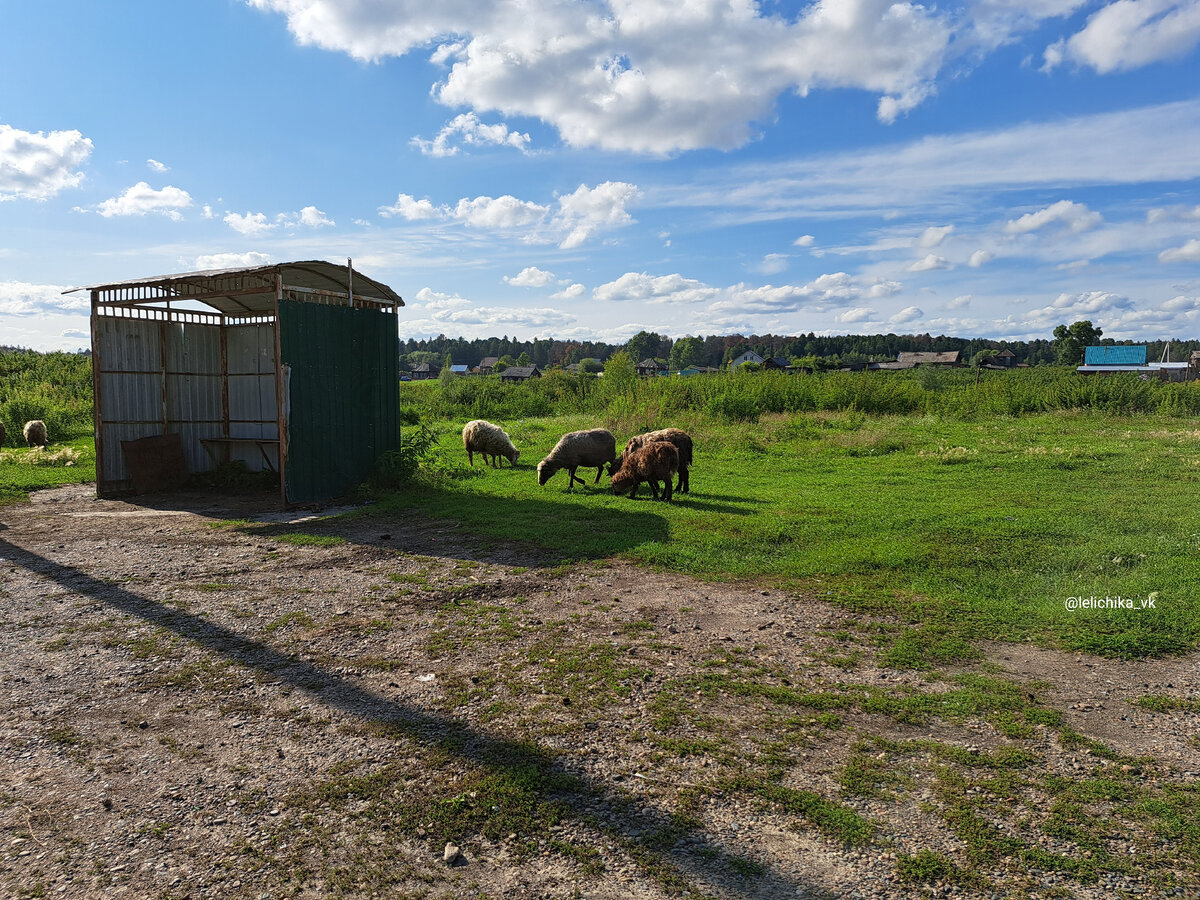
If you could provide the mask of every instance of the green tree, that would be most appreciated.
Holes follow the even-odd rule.
[[[448,352],[445,357],[438,377],[441,384],[446,385],[453,381],[457,378],[456,374],[452,371],[452,356]]]
[[[519,356],[516,364],[519,366],[529,366],[533,365],[533,360],[528,352],[523,351]]]
[[[635,365],[643,359],[660,356],[662,344],[664,340],[663,336],[643,330],[638,333],[626,343],[624,350]]]
[[[669,358],[669,366],[671,370],[678,371],[691,365],[702,365],[707,356],[704,341],[697,337],[683,337],[673,343]]]
[[[1083,362],[1085,348],[1097,344],[1102,334],[1102,330],[1093,326],[1090,320],[1079,320],[1069,326],[1059,325],[1054,330],[1056,361],[1064,365],[1078,365]]]
[[[592,358],[586,358],[579,361],[579,372],[586,374],[595,374],[604,371],[604,365],[599,360]]]
[[[999,351],[994,349],[981,349],[976,353],[972,359],[972,365],[977,368],[981,366],[986,362],[994,359],[998,355]]]
[[[605,393],[612,397],[623,392],[635,382],[637,378],[635,362],[627,351],[617,351],[605,362],[603,380]]]

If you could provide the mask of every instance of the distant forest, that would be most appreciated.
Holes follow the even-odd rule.
[[[720,367],[749,349],[764,357],[780,357],[798,364],[825,370],[855,363],[894,360],[900,352],[923,351],[960,351],[963,362],[968,365],[981,350],[1011,350],[1019,363],[1035,365],[1056,363],[1056,344],[1050,339],[1027,341],[1001,341],[940,336],[887,334],[824,336],[735,335],[673,338],[644,330],[623,344],[545,339],[523,341],[506,337],[480,339],[450,338],[443,335],[430,339],[410,339],[401,342],[401,362],[409,367],[425,363],[441,367],[449,356],[452,364],[473,367],[486,357],[496,357],[508,365],[564,366],[590,359],[603,361],[619,350],[626,350],[635,362],[648,358],[663,359],[674,371],[690,365]],[[1148,361],[1160,360],[1167,341],[1136,342],[1101,338],[1099,344],[1146,344]],[[1200,349],[1200,340],[1170,341],[1170,360],[1185,361],[1192,350]]]

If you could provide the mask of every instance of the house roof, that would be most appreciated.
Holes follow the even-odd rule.
[[[1105,345],[1101,346],[1089,346],[1085,348],[1084,364],[1089,366],[1100,365],[1110,366],[1117,365],[1125,366],[1130,365],[1136,366],[1146,365],[1147,347],[1143,345],[1139,346],[1123,345]]]
[[[665,364],[660,360],[653,358],[646,358],[637,364],[636,368],[665,368]]]
[[[499,361],[498,357],[494,356],[490,356],[482,359],[479,364],[479,368],[485,368],[494,367]]]
[[[309,260],[258,266],[208,270],[147,277],[75,288],[63,293],[85,290],[98,292],[100,303],[145,306],[159,306],[165,302],[195,301],[230,316],[262,315],[273,311],[277,278],[285,289],[302,299],[307,296],[313,299],[330,295],[346,297],[352,289],[355,300],[391,307],[404,305],[402,298],[390,287],[346,266],[319,260]]]
[[[939,352],[899,352],[896,362],[911,366],[923,364],[954,364],[960,361],[960,351],[943,351]]]
[[[1006,358],[1010,357],[1015,358],[1015,354],[1009,349],[1004,349],[999,352],[996,355],[997,358]]]
[[[536,374],[541,375],[540,371],[536,365],[532,366],[511,366],[505,369],[501,374],[501,378],[528,378]]]

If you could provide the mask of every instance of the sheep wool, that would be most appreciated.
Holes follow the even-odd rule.
[[[500,467],[500,458],[506,459],[514,466],[521,454],[514,446],[508,434],[498,426],[484,420],[473,420],[464,426],[462,436],[464,447],[468,453],[469,461],[473,467],[473,453],[480,453],[486,465],[489,461],[493,467]]]
[[[672,481],[680,467],[680,453],[673,443],[665,441],[653,441],[625,456],[622,466],[612,477],[612,488],[618,494],[629,492],[630,499],[634,497],[641,482],[649,482],[654,499],[669,502],[672,497]],[[663,482],[663,491],[660,499],[658,485],[659,481]]]
[[[635,436],[629,440],[623,452],[616,460],[612,468],[613,473],[619,470],[625,457],[649,443],[656,441],[665,441],[674,445],[679,453],[679,468],[678,483],[675,490],[681,493],[690,493],[689,469],[693,461],[693,440],[687,433],[677,428],[670,427]]]
[[[562,436],[550,453],[537,465],[538,485],[543,485],[560,469],[567,469],[570,475],[567,490],[571,490],[575,480],[586,486],[586,480],[576,477],[576,468],[597,466],[597,475],[594,483],[599,481],[607,465],[611,465],[616,459],[616,444],[614,436],[606,429],[593,429],[568,433]]]
[[[48,442],[47,430],[45,424],[42,420],[31,420],[26,422],[23,428],[23,436],[26,442],[29,447],[37,446],[46,447]]]

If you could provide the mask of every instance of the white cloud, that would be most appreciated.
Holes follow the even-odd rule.
[[[211,206],[206,204],[202,207],[201,212],[202,218],[207,219],[212,219],[216,217],[216,215]]]
[[[531,138],[529,134],[512,131],[503,123],[489,125],[482,123],[474,113],[464,113],[457,116],[444,126],[432,141],[414,137],[410,142],[424,154],[435,157],[455,156],[460,150],[459,144],[470,146],[505,146],[527,153]]]
[[[909,306],[901,310],[889,318],[889,325],[894,326],[909,324],[924,317],[923,310],[915,306]]]
[[[1195,0],[1116,0],[1093,14],[1081,31],[1048,47],[1044,54],[1044,71],[1048,71],[1069,60],[1079,65],[1089,66],[1101,74],[1133,69],[1159,62],[1183,57],[1200,44],[1200,3]]]
[[[876,314],[873,309],[866,307],[853,307],[838,314],[834,319],[840,324],[851,324],[870,320],[875,318]]]
[[[248,211],[246,214],[230,213],[225,215],[223,221],[232,229],[244,235],[254,235],[263,234],[272,230],[277,226],[273,223],[268,222],[266,215],[262,213],[252,213]]]
[[[566,234],[559,246],[564,249],[576,248],[598,231],[624,227],[636,222],[624,207],[641,196],[635,184],[608,181],[591,188],[581,184],[572,194],[559,197],[559,210],[554,219],[553,226]]]
[[[945,258],[932,254],[927,254],[926,256],[908,266],[906,271],[913,272],[920,272],[944,269],[950,268],[950,264]]]
[[[1075,233],[1083,232],[1098,225],[1102,220],[1102,215],[1089,209],[1086,205],[1065,200],[1061,200],[1041,210],[1021,216],[1019,219],[1008,222],[1005,227],[1006,232],[1012,234],[1028,233],[1055,223],[1061,223]]]
[[[762,274],[767,275],[777,274],[787,269],[789,257],[785,254],[773,253],[765,255],[760,263],[753,268]]]
[[[148,168],[157,173],[163,173],[170,171],[170,167],[154,159],[150,158],[146,160]]]
[[[971,295],[958,295],[946,304],[948,309],[964,309],[970,306],[972,299],[973,299]]]
[[[551,299],[560,300],[566,300],[573,299],[582,295],[587,291],[583,284],[576,282],[565,287],[561,290],[551,295]]]
[[[667,0],[596,0],[584,4],[541,0],[520,4],[455,0],[433,4],[406,0],[390,3],[348,4],[327,0],[249,0],[254,6],[283,13],[296,39],[371,61],[432,47],[431,61],[449,67],[444,79],[433,87],[432,96],[447,106],[538,117],[557,129],[567,144],[659,154],[706,147],[732,149],[756,137],[757,123],[769,121],[779,95],[843,87],[879,95],[878,116],[885,123],[913,108],[933,92],[935,78],[948,60],[960,53],[953,39],[958,18],[929,5],[887,0],[819,0],[793,16],[761,11],[755,2],[674,3]]]
[[[500,197],[480,196],[473,199],[461,198],[453,211],[453,216],[467,226],[472,227],[495,229],[513,229],[535,224],[542,220],[548,212],[548,207],[528,201],[524,201],[510,195],[504,195]]]
[[[169,185],[159,190],[152,189],[149,184],[143,181],[132,186],[118,197],[103,201],[98,208],[100,215],[105,217],[143,215],[150,213],[158,213],[177,221],[183,217],[178,210],[190,207],[193,201],[188,191]]]
[[[719,294],[719,290],[694,279],[690,279],[678,274],[659,276],[629,272],[615,280],[599,286],[593,292],[594,298],[601,301],[635,301],[649,303],[694,303],[713,299]]]
[[[815,240],[814,236],[810,234],[806,234],[794,240],[793,245],[800,247],[809,247],[813,245]]]
[[[991,261],[994,257],[993,253],[984,249],[978,249],[972,253],[968,261],[968,265],[973,268],[978,268]]]
[[[331,220],[320,210],[314,206],[306,206],[294,217],[299,224],[308,227],[315,227],[332,226],[336,224],[333,220]]]
[[[385,207],[379,207],[378,212],[386,218],[397,216],[410,221],[437,219],[444,216],[445,212],[434,207],[428,199],[417,200],[409,194],[400,193],[395,204]]]
[[[1188,262],[1200,262],[1200,240],[1192,239],[1179,248],[1172,248],[1162,251],[1158,256],[1159,261],[1163,263]]]
[[[33,316],[51,313],[83,313],[90,310],[90,299],[86,292],[75,293],[64,296],[62,292],[70,288],[58,285],[36,284],[14,281],[0,282],[0,314],[22,316]]]
[[[66,189],[78,186],[84,178],[83,172],[77,170],[89,157],[93,148],[92,142],[76,130],[32,133],[16,129],[8,125],[0,125],[0,201],[15,199],[45,200]]]
[[[533,266],[525,268],[515,276],[504,276],[503,280],[512,286],[527,287],[543,287],[551,283],[555,277],[552,273]]]
[[[195,258],[195,269],[200,271],[217,269],[240,268],[268,265],[272,262],[272,258],[267,254],[259,252],[246,252],[244,253],[221,253],[201,255]]]
[[[530,229],[527,240],[539,242],[557,241],[564,250],[578,247],[596,233],[626,226],[636,222],[625,207],[640,196],[637,186],[621,182],[604,182],[591,189],[582,183],[572,194],[558,196],[558,210],[552,214],[552,207],[512,196],[461,198],[452,209],[449,205],[434,206],[428,199],[417,201],[411,195],[400,193],[394,206],[378,208],[384,217],[399,216],[411,221],[422,220],[456,221],[471,228],[502,230]]]
[[[933,227],[926,228],[918,240],[917,245],[923,249],[931,249],[941,245],[944,241],[956,228],[952,225],[947,226]]]
[[[434,291],[428,287],[423,287],[417,294],[415,299],[424,308],[430,310],[452,310],[470,306],[472,302],[456,294],[448,294]]]

